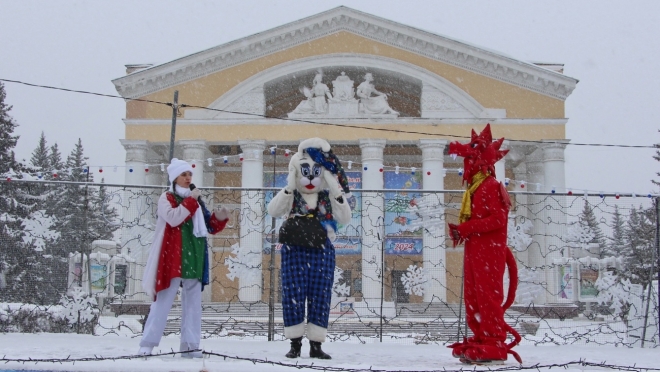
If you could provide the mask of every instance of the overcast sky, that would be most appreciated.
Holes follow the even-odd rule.
[[[566,102],[567,136],[572,142],[649,146],[660,141],[660,69],[658,65],[660,54],[660,1],[456,1],[422,0],[336,1],[332,0],[276,1],[254,0],[226,1],[140,1],[136,0],[90,1],[0,1],[0,78],[117,95],[111,80],[125,75],[125,64],[148,63],[160,64],[342,5],[394,21],[498,51],[521,60],[564,63],[565,74],[581,81]],[[125,104],[122,100],[55,91],[5,83],[8,104],[13,105],[11,114],[19,126],[16,132],[20,137],[16,150],[19,159],[29,159],[42,130],[50,146],[56,141],[65,158],[80,137],[91,166],[107,166],[102,176],[110,183],[123,183],[123,169],[112,172],[112,165],[124,165],[125,153],[119,141],[124,135]],[[660,164],[652,158],[654,149],[569,146],[566,152],[566,182],[569,189],[644,194],[657,190],[650,181],[660,169]]]

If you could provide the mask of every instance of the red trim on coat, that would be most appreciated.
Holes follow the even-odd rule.
[[[171,280],[174,278],[181,277],[182,243],[181,229],[180,225],[173,228],[170,224],[166,224],[159,260],[156,281],[156,294],[162,290],[169,288]],[[184,223],[189,220],[198,207],[198,203],[194,199],[189,197],[184,199],[181,204],[192,213],[184,220]],[[171,193],[167,193],[167,199],[173,208],[178,207],[175,196]]]
[[[222,221],[218,220],[215,215],[215,213],[213,213],[210,220],[209,226],[211,230],[210,232],[211,234],[215,234],[223,230],[229,220],[228,218]]]

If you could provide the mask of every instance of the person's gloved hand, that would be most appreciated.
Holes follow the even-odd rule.
[[[453,248],[460,244],[462,244],[464,239],[461,235],[458,229],[458,225],[457,225],[450,223],[448,224],[449,228],[450,236],[452,240],[453,244]]]
[[[287,177],[287,184],[285,188],[285,189],[289,194],[293,193],[294,190],[297,189],[297,174],[296,170],[295,165],[291,164],[289,164],[289,173]]]
[[[324,171],[323,174],[324,179],[329,191],[329,193],[331,197],[336,199],[342,196],[342,190],[335,176],[329,171]]]
[[[215,212],[216,219],[220,220],[218,221],[223,221],[228,219],[230,214],[230,212],[226,207],[222,206],[221,206],[217,208]]]
[[[200,189],[196,188],[195,189],[191,191],[190,197],[194,198],[196,200],[201,196],[201,192]]]

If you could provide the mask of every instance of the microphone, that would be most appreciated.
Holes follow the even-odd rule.
[[[192,192],[195,188],[196,190],[196,187],[192,182],[189,186],[189,188]],[[201,201],[201,196],[200,196],[196,199],[199,201]]]

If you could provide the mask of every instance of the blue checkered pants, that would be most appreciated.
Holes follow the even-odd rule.
[[[305,314],[305,307],[307,307],[307,322],[327,329],[331,302],[332,288],[334,280],[335,258],[335,249],[328,238],[323,249],[283,245],[281,251],[281,271],[283,318],[285,327],[294,326],[304,322]]]

